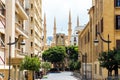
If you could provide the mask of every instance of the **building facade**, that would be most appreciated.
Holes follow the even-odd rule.
[[[28,1],[27,6],[28,6],[28,10],[29,20],[26,24],[28,24],[29,28],[27,30],[29,31],[28,35],[29,33],[29,39],[26,41],[28,45],[26,46],[28,54],[31,55],[37,55],[41,56],[41,54],[43,46],[43,41],[42,43],[43,39],[42,34],[43,34],[42,19],[42,0],[26,0]]]
[[[27,19],[28,21],[28,16],[25,10],[26,9],[25,4],[25,0],[10,0],[12,1],[6,0],[0,0],[0,25],[1,23],[0,30],[0,43],[1,41],[0,50],[0,73],[4,75],[4,80],[8,80],[9,76],[8,78],[9,71],[7,70],[9,70],[9,66],[11,67],[10,70],[10,77],[11,79],[15,79],[15,80],[19,78],[23,79],[23,76],[25,75],[22,74],[23,72],[19,70],[20,63],[23,58],[24,58],[25,54],[22,52],[25,52],[25,48],[23,45],[23,48],[20,44],[21,41],[25,41],[28,37],[28,33],[25,28],[29,26],[25,26],[25,23]],[[8,43],[12,43],[14,42],[19,38],[19,40],[16,44],[12,44],[11,47],[6,44]],[[8,65],[9,61],[9,56],[10,54],[11,63],[12,64]],[[20,38],[18,37],[21,37],[18,35],[22,35],[24,36]]]
[[[70,45],[74,45],[78,46],[78,33],[84,29],[84,26],[80,26],[79,23],[79,17],[77,17],[77,25],[74,29],[72,36],[71,35]]]
[[[41,49],[42,45],[42,4],[41,0],[34,0],[36,1],[30,0],[0,0],[0,73],[3,74],[4,74],[4,76],[3,80],[8,80],[9,76],[9,54],[10,56],[10,62],[11,60],[10,69],[10,78],[16,80],[23,80],[25,79],[24,72],[19,70],[20,64],[23,59],[25,56],[26,55],[31,55],[31,51],[33,53],[35,53],[35,55],[40,53],[42,48]],[[10,47],[7,43],[11,42],[12,43],[16,41],[18,39],[17,43],[11,45],[11,49]],[[25,46],[20,45],[20,42],[23,41],[25,42]],[[23,35],[22,37],[18,35]]]
[[[86,25],[85,29],[80,33],[79,34],[79,52],[83,53],[87,53],[87,64],[91,64],[92,68],[92,80],[100,80],[100,79],[102,80],[106,78],[107,78],[107,70],[104,68],[100,67],[99,60],[98,62],[99,53],[101,53],[103,51],[108,51],[108,44],[104,42],[100,39],[100,36],[96,33],[98,32],[100,33],[102,37],[106,40],[108,40],[108,36],[109,34],[109,38],[111,42],[110,45],[110,49],[112,50],[114,48],[118,48],[120,45],[120,0],[93,0],[93,5],[89,11],[89,21],[88,25]],[[99,42],[97,46],[93,44],[95,39],[98,39]],[[89,68],[88,66],[87,68]]]
[[[47,32],[46,28],[47,30],[46,21],[46,14],[44,14],[44,26],[43,35],[44,33],[43,42],[43,50],[46,50],[47,48]]]

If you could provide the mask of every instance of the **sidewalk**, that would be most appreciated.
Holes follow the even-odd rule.
[[[74,75],[77,79],[78,77],[78,80],[82,80],[82,77],[80,73],[78,72],[73,72],[73,77]]]

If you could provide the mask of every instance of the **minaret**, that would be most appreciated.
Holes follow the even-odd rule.
[[[54,28],[53,39],[54,44],[56,41],[56,18],[54,16]]]
[[[68,29],[68,45],[70,45],[71,41],[72,30],[72,26],[71,17],[71,11],[69,11],[69,16]]]
[[[79,16],[77,16],[77,28],[79,25]]]
[[[46,47],[46,41],[47,43],[46,38],[46,32],[47,34],[46,27],[46,14],[44,12],[44,33],[43,31],[44,35],[44,40],[43,38],[44,42],[43,40],[44,44],[44,51]]]

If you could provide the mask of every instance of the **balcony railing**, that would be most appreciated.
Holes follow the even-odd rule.
[[[19,4],[21,5],[23,9],[25,9],[24,6],[24,2],[20,0],[18,0]]]
[[[20,30],[25,34],[28,36],[28,32],[22,28],[22,24],[21,26],[20,24],[16,22],[17,28],[19,28],[19,30]]]
[[[17,8],[20,12],[21,17],[26,20],[27,18],[28,20],[28,15],[27,15],[25,6],[23,5],[25,5],[24,2],[25,1],[17,0],[16,1],[16,6],[19,6]]]

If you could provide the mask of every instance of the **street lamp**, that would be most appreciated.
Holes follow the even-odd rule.
[[[97,32],[97,33],[102,41],[108,44],[108,52],[109,54],[110,47],[109,46],[111,42],[109,39],[109,33],[108,35],[108,39],[107,40],[103,39],[103,38],[100,33],[101,32]],[[98,45],[98,41],[99,42],[96,38],[96,40],[94,40],[95,45]]]
[[[101,32],[97,32],[97,33],[102,41],[108,44],[108,53],[110,49],[109,50],[109,45],[111,42],[109,39],[109,33],[108,36],[108,40],[103,39],[100,33]],[[94,40],[95,45],[98,45],[98,41],[99,42],[96,38],[96,40]]]
[[[20,34],[18,37],[19,38],[14,41],[16,42],[11,42],[11,36],[9,36],[9,43],[6,44],[9,45],[9,71],[8,80],[12,80],[10,78],[10,72],[11,60],[11,45],[13,45],[17,43],[19,41],[20,37],[24,36]],[[22,45],[25,45],[25,43],[23,42],[19,43]]]

